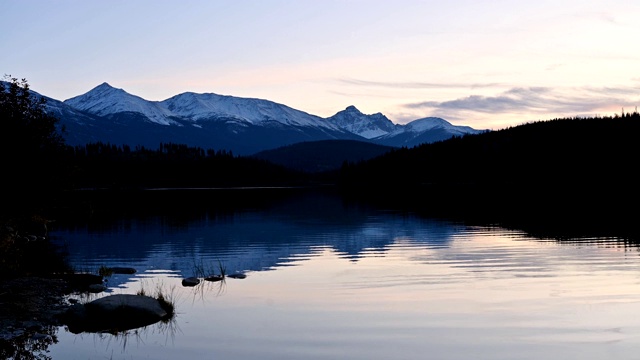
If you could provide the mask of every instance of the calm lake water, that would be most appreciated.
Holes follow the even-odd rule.
[[[94,297],[161,288],[173,298],[177,311],[176,319],[119,335],[85,333],[76,335],[63,328],[57,330],[58,343],[49,347],[51,359],[386,359],[638,359],[640,348],[640,258],[637,247],[617,238],[568,239],[560,241],[532,237],[521,231],[494,227],[466,225],[348,203],[331,196],[309,195],[234,211],[202,210],[112,219],[101,223],[57,223],[51,234],[57,241],[66,243],[74,267],[94,272],[101,266],[124,266],[138,269],[134,275],[112,275],[108,280],[109,291]],[[247,278],[204,283],[196,288],[181,287],[181,279],[196,274],[198,269],[215,271],[221,263],[228,273],[243,272]]]

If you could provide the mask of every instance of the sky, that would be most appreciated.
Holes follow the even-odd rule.
[[[270,100],[325,118],[354,104],[364,114],[382,113],[399,125],[428,116],[440,117],[454,124],[496,130],[528,122],[578,116],[610,116],[635,110],[640,103],[640,2],[617,0],[598,1],[404,0],[192,0],[170,1],[1,0],[0,47],[0,73],[27,80],[32,90],[61,101],[82,94],[104,82],[148,100],[160,101],[184,92],[209,93]]]

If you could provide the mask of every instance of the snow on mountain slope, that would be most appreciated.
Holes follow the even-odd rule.
[[[345,109],[326,119],[341,128],[365,138],[370,139],[387,134],[393,131],[397,127],[390,120],[380,113],[370,115],[366,115],[361,112],[354,106],[350,106]]]
[[[418,119],[406,124],[405,131],[416,132],[423,132],[431,130],[436,128],[440,128],[445,130],[453,134],[460,134],[458,135],[477,133],[481,132],[481,130],[476,130],[468,126],[461,126],[453,125],[447,121],[441,118],[435,117],[428,117],[426,118]]]
[[[418,119],[401,126],[396,127],[396,129],[388,134],[382,136],[381,138],[387,138],[406,133],[422,133],[436,129],[445,131],[453,136],[476,133],[482,132],[467,126],[456,126],[441,118],[435,117],[428,117],[426,118]]]
[[[336,131],[345,131],[322,118],[270,101],[266,100],[219,95],[211,93],[200,94],[189,92],[180,94],[159,102],[149,101],[104,83],[84,94],[64,101],[64,103],[76,109],[100,116],[110,115],[125,112],[140,113],[155,123],[163,125],[182,125],[171,118],[175,117],[184,120],[196,122],[203,119],[230,118],[239,120],[239,124],[246,122],[256,125],[270,121],[274,121],[286,125],[318,127]]]
[[[149,101],[103,83],[86,93],[67,100],[59,104],[51,104],[50,109],[65,118],[69,126],[79,124],[78,130],[85,138],[134,143],[141,141],[141,133],[152,143],[167,141],[190,143],[206,146],[233,148],[237,151],[250,152],[290,144],[295,142],[334,139],[368,140],[375,143],[393,147],[408,146],[447,139],[453,136],[483,132],[467,126],[455,126],[443,119],[432,117],[415,120],[405,125],[395,124],[381,113],[365,115],[354,106],[350,106],[328,118],[322,118],[272,101],[252,98],[245,98],[207,93],[184,92],[162,101]],[[158,129],[157,124],[179,126],[182,131],[177,131],[175,127],[162,126]]]
[[[258,99],[227,96],[210,93],[199,94],[187,92],[175,96],[161,102],[162,106],[175,115],[191,119],[195,121],[219,117],[231,117],[247,121],[253,124],[259,124],[266,121],[276,121],[286,125],[309,126],[317,126],[336,130],[340,129],[321,118],[271,101]]]
[[[426,118],[418,119],[411,122],[405,125],[404,132],[421,132],[429,130],[436,128],[442,128],[451,130],[456,128],[451,124],[442,118],[432,117],[428,117]]]
[[[96,115],[103,116],[124,112],[133,112],[140,113],[147,117],[150,121],[163,125],[178,125],[180,124],[168,118],[173,114],[157,102],[148,101],[140,97],[128,93],[121,89],[114,88],[105,82],[86,93],[64,101],[64,103],[76,109],[88,112]]]

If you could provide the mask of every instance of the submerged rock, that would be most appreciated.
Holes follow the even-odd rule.
[[[137,272],[136,269],[128,267],[110,267],[108,268],[107,269],[112,272],[110,273],[117,274],[134,274]]]
[[[240,279],[244,279],[246,278],[246,274],[242,273],[235,273],[227,275],[227,277],[231,278]]]
[[[92,293],[99,293],[104,291],[108,289],[107,288],[105,285],[101,284],[92,284],[88,286],[88,291]]]
[[[186,287],[192,287],[197,285],[200,283],[200,279],[199,279],[195,277],[189,277],[182,280],[182,285]]]
[[[103,332],[116,333],[150,325],[162,320],[169,319],[173,314],[173,309],[168,309],[158,300],[151,297],[140,295],[117,294],[98,299],[86,304],[76,304],[69,308],[64,317],[64,322],[72,333],[91,332]]]
[[[99,284],[103,284],[103,277],[99,275],[92,274],[86,273],[68,273],[64,274],[58,274],[54,276],[66,282],[69,288],[74,290],[78,290],[82,291],[87,290],[90,285]]]
[[[224,280],[224,276],[218,275],[212,275],[205,277],[204,280],[212,282],[220,281]]]

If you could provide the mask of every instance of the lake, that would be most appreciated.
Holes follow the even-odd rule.
[[[74,268],[94,272],[102,266],[135,267],[136,274],[108,276],[108,292],[96,295],[74,295],[80,302],[111,294],[126,294],[161,289],[172,298],[178,315],[168,323],[159,323],[123,334],[74,334],[61,327],[57,332],[58,342],[48,347],[51,359],[485,359],[637,359],[640,341],[640,257],[636,244],[616,236],[554,239],[534,237],[521,230],[427,218],[411,213],[379,208],[346,201],[330,194],[307,193],[230,209],[203,206],[130,212],[97,220],[60,221],[51,228],[52,239],[66,245]],[[245,279],[228,278],[221,282],[204,282],[196,287],[183,287],[180,280],[203,271],[216,272],[222,265],[227,274],[246,273]]]

